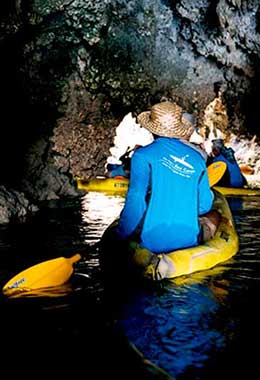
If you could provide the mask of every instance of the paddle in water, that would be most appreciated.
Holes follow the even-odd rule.
[[[59,286],[67,282],[71,276],[74,270],[73,264],[78,261],[79,261],[81,257],[80,254],[76,254],[69,258],[61,257],[49,260],[35,265],[21,272],[8,281],[4,286],[2,290],[5,295],[11,295],[19,291],[24,292],[42,288]]]
[[[11,296],[19,291],[24,292],[44,288],[58,286],[62,285],[68,281],[74,270],[74,263],[80,260],[81,256],[78,253],[69,258],[61,257],[43,262],[35,265],[21,272],[8,281],[4,286],[2,290],[5,295]],[[222,177],[226,169],[226,164],[223,162],[215,162],[208,166],[207,170],[208,172],[210,187],[214,186]]]

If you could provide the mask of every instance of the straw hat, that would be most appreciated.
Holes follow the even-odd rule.
[[[141,113],[137,116],[137,120],[140,125],[148,130],[154,134],[161,136],[169,137],[182,138],[186,139],[190,137],[194,130],[194,126],[192,122],[187,117],[183,117],[182,108],[175,103],[167,101],[165,101],[152,106],[150,111],[146,111]]]

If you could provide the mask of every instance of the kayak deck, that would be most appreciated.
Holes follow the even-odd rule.
[[[213,208],[221,213],[221,220],[214,238],[198,246],[194,247],[177,250],[166,254],[161,253],[161,256],[166,256],[171,262],[171,272],[168,272],[166,278],[174,278],[179,276],[186,275],[199,271],[210,269],[218,264],[223,262],[229,259],[237,253],[239,248],[239,242],[232,216],[227,200],[223,195],[214,190],[215,198]],[[141,247],[138,243],[131,241],[128,249],[130,262],[141,271],[143,277],[154,280],[160,279],[157,275],[158,256],[146,249]],[[113,234],[117,220],[106,230],[106,236]],[[111,251],[112,248],[105,247]],[[114,241],[112,238],[110,241]]]
[[[199,271],[209,269],[220,263],[229,259],[237,253],[239,246],[238,236],[236,232],[231,212],[227,201],[223,195],[215,191],[215,199],[213,208],[219,211],[221,215],[221,220],[214,238],[198,246],[174,251],[166,254],[166,256],[173,262],[174,271],[169,274],[168,278],[172,278],[193,273]],[[137,246],[135,258],[140,263],[147,253],[147,251]],[[152,276],[154,272],[153,264],[152,264],[146,268],[144,275],[147,277]]]

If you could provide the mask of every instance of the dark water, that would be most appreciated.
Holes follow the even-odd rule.
[[[231,378],[250,379],[258,368],[258,351],[260,314],[258,304],[260,288],[260,198],[228,198],[240,240],[240,250],[233,259],[209,271],[199,273],[154,286],[137,287],[126,291],[118,304],[117,294],[111,297],[109,308],[106,301],[99,266],[99,252],[95,245],[105,229],[119,213],[123,204],[123,198],[110,197],[96,193],[88,193],[80,200],[50,203],[36,216],[26,224],[0,228],[0,276],[1,286],[15,274],[37,263],[60,256],[69,257],[78,251],[84,259],[76,265],[75,272],[68,284],[36,297],[7,298],[2,294],[0,298],[1,318],[0,326],[2,371],[7,368],[10,376],[18,370],[21,375],[47,375],[51,378],[58,375],[71,375],[76,378],[100,379],[110,375],[115,379],[135,378],[146,379],[158,379],[164,376],[144,371],[120,334],[122,329],[126,335],[147,358],[166,370],[178,380]],[[115,327],[111,319],[111,310],[117,321]],[[119,282],[118,287],[122,296],[122,288]]]
[[[228,198],[240,240],[240,249],[237,255],[231,260],[209,271],[201,272],[185,278],[179,278],[154,291],[145,291],[134,294],[124,308],[120,323],[123,327],[127,335],[145,355],[151,360],[164,368],[178,379],[213,379],[226,378],[249,379],[254,378],[254,373],[258,368],[258,354],[260,313],[258,309],[260,290],[260,198],[246,198],[242,199]]]

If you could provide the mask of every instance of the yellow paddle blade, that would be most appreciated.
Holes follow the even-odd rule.
[[[18,291],[30,291],[35,289],[51,287],[62,285],[68,281],[74,270],[73,265],[75,262],[79,261],[81,257],[80,254],[76,254],[70,258],[61,257],[43,262],[35,265],[21,272],[8,281],[4,286],[2,290],[6,295],[10,295]]]
[[[222,177],[224,174],[227,166],[225,162],[221,161],[217,161],[219,162],[215,162],[209,165],[207,169],[208,173],[210,187],[214,186]]]

